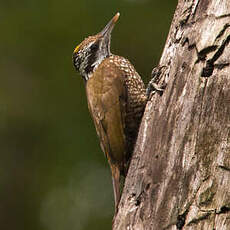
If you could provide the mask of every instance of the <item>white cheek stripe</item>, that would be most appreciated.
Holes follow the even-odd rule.
[[[97,49],[96,57],[96,61],[90,65],[92,66],[90,67],[93,67],[93,71],[87,74],[85,71],[86,63],[83,61],[81,64],[79,69],[81,74],[85,79],[86,81],[90,79],[92,76],[92,74],[95,70],[101,63],[106,57],[109,54],[107,53],[102,53],[98,58],[98,52],[100,52],[101,48],[101,44],[100,42],[100,46],[98,50]],[[90,42],[86,48],[87,49],[95,42],[91,42],[91,44]],[[85,59],[86,61],[88,57],[85,57]]]

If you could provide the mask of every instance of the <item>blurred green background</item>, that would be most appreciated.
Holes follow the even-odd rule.
[[[74,70],[71,57],[74,47],[89,35],[99,32],[114,15],[118,11],[122,14],[112,34],[112,52],[129,58],[146,83],[150,78],[151,69],[158,63],[168,32],[177,1],[172,0],[66,0],[18,0],[1,1],[0,14],[0,153],[0,230],[68,230],[111,229],[111,222],[113,214],[113,198],[110,172],[107,162],[100,149],[93,123],[88,112],[83,80]]]

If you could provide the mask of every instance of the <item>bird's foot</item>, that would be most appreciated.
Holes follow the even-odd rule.
[[[167,68],[166,66],[158,66],[153,69],[151,75],[152,78],[148,84],[146,91],[146,92],[148,99],[151,99],[152,95],[156,93],[156,92],[160,94],[160,96],[162,95],[166,87],[165,79],[165,75]]]

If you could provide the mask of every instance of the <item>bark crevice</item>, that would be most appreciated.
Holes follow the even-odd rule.
[[[113,230],[131,229],[138,230],[159,230],[164,229],[171,230],[175,229],[184,230],[214,229],[228,230],[230,223],[230,193],[229,189],[230,179],[230,100],[230,51],[229,47],[230,41],[230,4],[229,0],[223,0],[217,4],[216,0],[179,0],[162,56],[159,63],[159,67],[153,70],[158,84],[167,86],[162,96],[155,93],[147,103],[138,138],[131,162],[119,208],[118,214],[115,220]],[[165,67],[161,74],[157,74],[160,67]]]

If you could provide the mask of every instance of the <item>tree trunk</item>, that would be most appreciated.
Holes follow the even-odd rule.
[[[160,66],[167,66],[161,75],[167,86],[162,96],[155,94],[147,104],[134,153],[131,162],[118,212],[114,222],[113,229],[118,230],[128,229],[133,230],[159,230],[163,229],[172,230],[180,229],[187,230],[230,230],[230,224],[230,0],[179,0],[164,51],[160,61]]]

